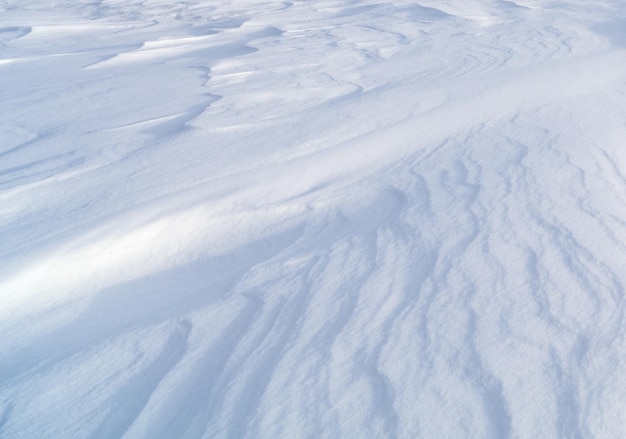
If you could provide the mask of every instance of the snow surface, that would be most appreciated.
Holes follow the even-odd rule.
[[[626,438],[626,88],[626,2],[615,0],[292,0],[0,0],[0,438]]]

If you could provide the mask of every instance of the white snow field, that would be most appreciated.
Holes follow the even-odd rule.
[[[613,0],[0,0],[0,438],[625,438],[626,427],[626,2]]]

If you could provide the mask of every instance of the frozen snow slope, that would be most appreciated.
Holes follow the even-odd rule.
[[[0,0],[0,438],[626,438],[626,315],[626,2],[614,0],[360,0],[214,0]]]

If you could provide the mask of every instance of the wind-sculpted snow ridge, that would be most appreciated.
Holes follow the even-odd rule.
[[[624,302],[626,275],[626,5],[617,1],[457,0],[307,1],[1,0],[0,13],[0,438],[626,438],[626,334]]]

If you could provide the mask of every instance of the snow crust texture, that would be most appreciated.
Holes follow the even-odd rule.
[[[626,438],[626,315],[626,3],[615,0],[346,0],[186,0],[0,0],[0,438]]]

